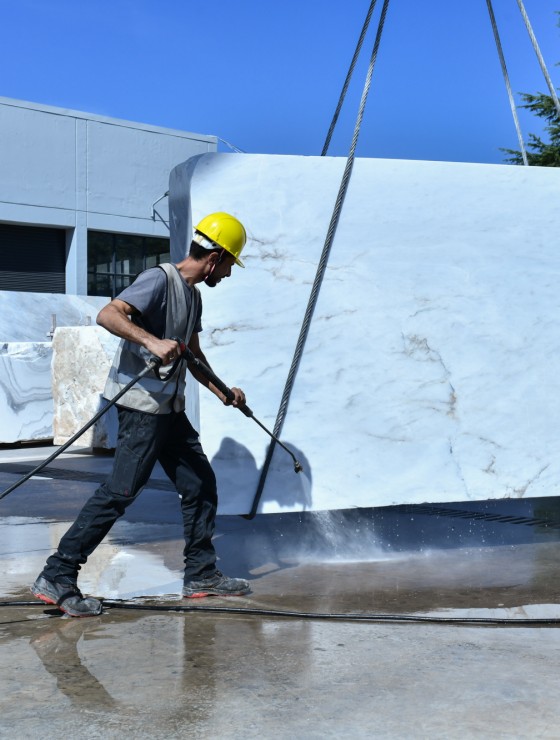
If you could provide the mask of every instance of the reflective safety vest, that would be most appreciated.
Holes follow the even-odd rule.
[[[173,411],[179,412],[185,409],[186,362],[181,362],[174,374],[165,382],[158,379],[155,373],[150,373],[141,379],[119,399],[118,405],[137,410],[158,414],[167,414]],[[193,298],[190,310],[187,313],[184,284],[177,268],[170,262],[158,266],[167,274],[167,302],[166,307],[165,338],[180,337],[188,344],[194,329],[200,303],[200,293],[196,287],[192,286]],[[144,369],[153,355],[136,343],[121,339],[109,372],[103,395],[110,400]],[[163,376],[170,366],[159,368]]]

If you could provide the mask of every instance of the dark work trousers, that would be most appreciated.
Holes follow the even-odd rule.
[[[85,504],[74,523],[60,541],[57,552],[48,558],[43,575],[52,581],[65,577],[76,578],[80,568],[147,483],[156,461],[160,463],[180,495],[185,539],[184,557],[185,563],[185,582],[211,576],[215,571],[216,554],[212,543],[217,505],[216,479],[210,464],[202,449],[198,435],[183,412],[157,415],[118,407],[119,431],[112,473]]]

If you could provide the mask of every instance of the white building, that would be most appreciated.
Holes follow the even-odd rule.
[[[94,324],[97,311],[145,268],[169,260],[169,241],[167,193],[170,170],[188,158],[217,150],[217,138],[136,123],[5,98],[0,98],[0,377],[0,444],[53,437],[53,400],[51,386],[52,334],[55,327]]]
[[[191,156],[217,150],[217,138],[120,120],[0,97],[0,290],[109,296],[119,292],[141,269],[169,258],[169,231],[163,220],[167,221],[167,205],[164,198],[152,213],[152,205],[167,191],[170,170]]]

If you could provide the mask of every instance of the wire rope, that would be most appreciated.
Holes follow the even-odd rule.
[[[341,93],[339,99],[321,154],[321,156],[326,156],[330,143],[348,88],[351,79],[361,50],[377,0],[372,0],[365,20],[359,38]]]
[[[511,110],[513,117],[524,166],[529,165],[526,149],[522,134],[516,107],[511,87],[505,59],[501,43],[494,12],[491,0],[486,0],[494,37],[508,96]]]
[[[524,21],[534,49],[550,92],[552,98],[558,114],[560,117],[560,101],[557,94],[549,74],[534,33],[522,0],[516,0]]]
[[[341,211],[347,190],[353,166],[356,148],[369,90],[389,4],[389,0],[384,0],[379,22],[360,103],[349,153],[333,211],[310,295],[283,393],[274,428],[274,436],[279,437],[281,432],[294,383],[320,290]],[[275,446],[274,440],[268,448],[251,509],[245,518],[251,519],[255,516],[267,477]]]

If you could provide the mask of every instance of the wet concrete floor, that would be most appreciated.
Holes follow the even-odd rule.
[[[556,626],[498,626],[306,619],[236,613],[158,611],[158,607],[194,603],[179,601],[182,540],[176,494],[162,486],[148,487],[85,566],[80,579],[83,591],[154,608],[153,612],[109,607],[102,616],[85,620],[68,619],[46,605],[0,606],[0,737],[30,738],[63,736],[164,738],[318,738],[347,736],[361,738],[559,738],[560,632]],[[560,619],[560,499],[548,498],[299,514],[219,518],[215,540],[224,573],[250,578],[252,593],[247,597],[203,600],[195,606],[349,614]],[[33,602],[27,588],[96,483],[84,473],[105,468],[110,461],[72,456],[59,459],[60,477],[31,481],[0,502],[0,598],[3,602]],[[0,455],[0,490],[17,479]]]

